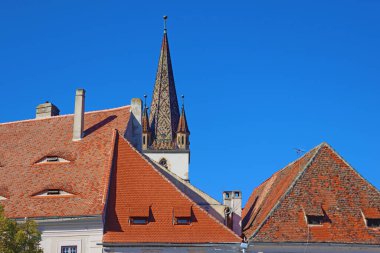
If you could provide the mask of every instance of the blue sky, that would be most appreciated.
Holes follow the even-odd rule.
[[[373,0],[267,1],[102,1],[98,0],[86,1],[15,1],[5,0],[0,2],[0,123],[33,118],[36,106],[48,99],[59,107],[62,114],[73,113],[75,88],[87,89],[86,109],[90,111],[127,105],[133,97],[142,97],[146,92],[151,98],[162,35],[162,15],[169,15],[168,32],[177,91],[186,96],[186,110],[191,133],[191,182],[219,200],[223,190],[241,189],[245,201],[253,189],[275,172],[298,157],[294,148],[309,150],[324,141],[329,143],[362,175],[379,189],[380,185],[380,133],[380,70],[380,1]]]

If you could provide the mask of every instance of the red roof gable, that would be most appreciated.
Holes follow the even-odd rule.
[[[230,230],[201,208],[184,194],[126,141],[120,136],[116,142],[114,157],[114,166],[112,170],[111,180],[106,215],[105,234],[104,232],[103,242],[108,243],[131,243],[135,242],[144,243],[204,243],[213,242],[238,243],[242,240]],[[129,208],[135,209],[144,208],[149,208],[149,220],[148,224],[142,225],[134,225],[130,223]],[[188,207],[191,214],[191,225],[174,225],[175,212],[179,211],[184,214],[178,207]]]
[[[362,212],[367,212],[373,215],[373,210],[380,210],[380,192],[364,179],[351,167],[327,144],[322,144],[309,152],[301,158],[275,174],[253,192],[243,211],[243,233],[249,239],[258,242],[316,242],[351,243],[380,244],[380,229],[367,227]],[[306,215],[317,216],[323,216],[322,225],[308,225]]]
[[[124,134],[129,118],[129,106],[114,109],[85,113],[85,137],[80,141],[72,141],[72,135],[73,115],[56,116],[50,118],[29,120],[0,124],[0,175],[0,196],[8,198],[0,202],[5,208],[6,216],[14,218],[23,217],[72,216],[99,215],[103,214],[107,181],[107,175],[111,166],[111,162],[113,142],[113,130],[118,129]],[[60,189],[73,195],[37,197],[33,196],[49,189]],[[37,163],[46,156],[58,156],[70,162]]]

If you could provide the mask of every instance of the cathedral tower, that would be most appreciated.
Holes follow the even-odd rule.
[[[149,122],[146,122],[148,118],[148,113],[146,108],[144,109],[143,124],[143,153],[158,163],[176,174],[183,179],[189,180],[188,174],[190,161],[189,138],[190,133],[188,127],[183,105],[182,110],[180,114],[170,54],[166,25],[166,21],[167,17],[165,15],[164,20],[165,24],[160,55],[158,65],[152,100],[150,108]]]

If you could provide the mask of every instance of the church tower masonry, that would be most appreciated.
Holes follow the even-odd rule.
[[[147,156],[185,180],[189,180],[189,167],[190,159],[189,138],[190,132],[188,128],[184,107],[182,106],[181,114],[179,109],[177,96],[170,54],[166,25],[167,16],[164,17],[165,24],[160,55],[152,99],[150,109],[149,122],[148,119],[148,111],[145,107],[142,121],[143,133],[142,139],[143,153]]]

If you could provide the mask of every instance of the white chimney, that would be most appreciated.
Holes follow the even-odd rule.
[[[226,218],[226,222],[227,226],[240,236],[242,231],[241,225],[242,207],[242,195],[241,191],[224,191],[223,194],[223,205],[227,206]]]
[[[77,141],[83,139],[84,121],[85,100],[85,90],[83,89],[78,89],[76,90],[75,103],[74,119],[73,130],[73,141]]]

